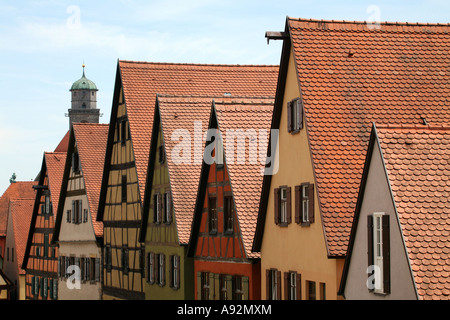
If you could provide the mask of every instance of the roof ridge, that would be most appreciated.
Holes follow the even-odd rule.
[[[123,60],[119,60],[119,63],[123,63],[142,64],[146,65],[165,66],[205,66],[212,67],[210,66],[225,67],[279,67],[278,65],[260,64],[221,64],[213,63],[209,64],[207,63],[193,63],[183,62],[185,63],[179,62],[180,63],[172,62],[159,62],[143,61]]]
[[[301,22],[329,23],[352,24],[361,24],[374,23],[371,21],[359,21],[353,20],[355,21],[347,20],[336,20],[318,19],[298,18],[288,17],[288,20],[292,21]],[[413,22],[399,22],[385,21],[383,22],[379,22],[381,26],[382,25],[387,25],[408,26],[450,26],[450,23],[435,23]]]

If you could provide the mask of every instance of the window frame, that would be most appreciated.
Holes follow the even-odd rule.
[[[217,196],[214,194],[209,194],[208,197],[208,228],[209,234],[217,234],[218,230],[218,222],[217,201]],[[212,208],[211,204],[215,204]]]

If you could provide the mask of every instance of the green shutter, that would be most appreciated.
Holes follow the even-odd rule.
[[[201,272],[197,272],[197,300],[201,300],[202,296],[202,274]]]
[[[249,277],[242,277],[242,282],[243,296],[243,300],[249,300]]]

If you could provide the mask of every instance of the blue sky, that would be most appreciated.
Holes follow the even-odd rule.
[[[99,88],[98,105],[103,115],[101,123],[109,123],[115,74],[118,59],[160,62],[246,64],[278,64],[280,60],[281,42],[271,42],[268,46],[264,35],[266,31],[283,31],[286,17],[364,21],[371,20],[411,22],[449,23],[450,14],[450,0],[406,1],[357,0],[352,1],[232,0],[211,1],[201,0],[146,0],[73,1],[55,0],[37,1],[0,0],[0,125],[0,196],[9,185],[9,179],[15,172],[19,181],[34,180],[40,169],[44,150],[52,152],[69,128],[69,122],[65,115],[70,107],[70,85],[81,77],[83,60],[86,65],[86,76],[95,82]]]

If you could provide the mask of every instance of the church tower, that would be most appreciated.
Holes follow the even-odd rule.
[[[83,74],[81,78],[75,82],[73,84],[70,90],[71,92],[72,100],[71,109],[68,110],[68,115],[70,122],[70,126],[71,128],[73,123],[99,123],[100,111],[97,107],[97,93],[98,89],[94,82],[86,78],[84,70],[85,66],[83,63]]]

